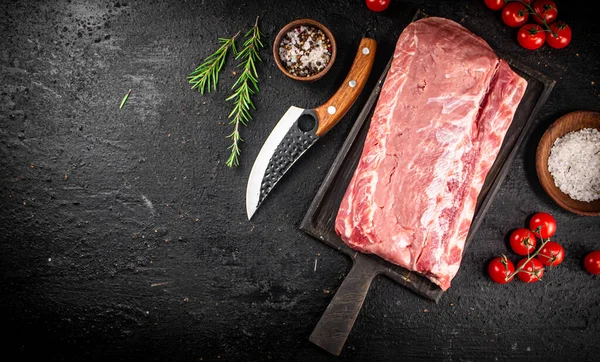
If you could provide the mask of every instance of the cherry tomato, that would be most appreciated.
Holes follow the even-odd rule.
[[[550,214],[543,212],[538,213],[534,214],[530,221],[530,229],[535,235],[544,239],[550,238],[555,234],[556,230],[556,222],[554,218]]]
[[[551,0],[538,0],[533,3],[532,7],[539,16],[533,15],[532,18],[539,24],[543,24],[542,18],[546,21],[547,24],[550,24],[556,20],[558,11],[555,3]]]
[[[518,41],[521,46],[526,49],[530,50],[534,50],[540,48],[544,44],[546,36],[544,31],[539,25],[535,24],[527,24],[522,26],[518,32]]]
[[[556,35],[555,37],[552,33],[548,33],[546,38],[548,45],[554,48],[558,49],[566,47],[570,43],[572,36],[571,28],[565,23],[561,21],[553,23],[550,27],[551,29]]]
[[[511,281],[513,277],[507,280],[507,277],[512,274],[515,270],[514,264],[503,255],[503,256],[495,258],[489,263],[488,268],[488,272],[491,279],[495,282],[501,284],[505,284]]]
[[[524,265],[523,269],[517,273],[518,278],[522,281],[527,283],[531,283],[536,282],[541,279],[544,273],[544,267],[542,263],[536,258],[531,259],[525,266],[525,262],[527,261],[526,257],[517,263],[517,269]]]
[[[550,241],[545,244],[540,250],[537,256],[541,263],[547,266],[555,266],[560,264],[564,259],[564,248],[559,244],[555,242]]]
[[[389,6],[390,0],[366,0],[367,7],[371,10],[376,12],[380,12],[383,11]]]
[[[485,0],[485,3],[487,7],[495,11],[500,10],[504,7],[505,3],[505,1],[503,0]]]
[[[531,253],[535,250],[536,244],[536,236],[529,230],[525,228],[520,228],[513,231],[510,236],[510,245],[512,249],[516,254],[523,255],[527,255]]]
[[[584,259],[584,266],[586,270],[587,271],[592,274],[600,274],[600,250],[596,250],[598,251],[593,251],[587,254]]]
[[[505,6],[502,10],[502,19],[505,24],[511,27],[519,27],[525,24],[529,18],[529,14],[527,8],[522,3],[518,2],[511,2]]]

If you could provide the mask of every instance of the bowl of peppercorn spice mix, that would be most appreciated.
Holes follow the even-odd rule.
[[[273,53],[275,61],[279,69],[286,75],[294,80],[303,81],[314,81],[323,77],[329,70],[332,66],[336,56],[336,44],[333,36],[329,29],[322,24],[311,19],[300,19],[287,24],[280,30],[275,39],[273,47]]]

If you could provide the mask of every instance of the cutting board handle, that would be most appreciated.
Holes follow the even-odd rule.
[[[352,328],[365,299],[372,281],[376,275],[380,273],[381,268],[378,264],[367,257],[355,257],[353,266],[334,296],[309,338],[310,341],[334,355],[339,355]]]
[[[375,40],[368,38],[363,38],[360,43],[351,68],[343,83],[333,96],[326,102],[322,105],[314,109],[318,119],[318,127],[315,135],[320,137],[330,130],[334,126],[335,126],[351,107],[363,89],[369,77],[374,61],[377,45]]]

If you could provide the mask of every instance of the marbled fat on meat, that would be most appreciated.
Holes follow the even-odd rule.
[[[398,39],[392,63],[377,103],[359,163],[342,201],[336,220],[336,233],[351,247],[363,252],[376,254],[389,261],[422,274],[446,290],[459,269],[462,253],[474,213],[477,199],[487,174],[495,159],[526,87],[527,82],[511,70],[507,63],[499,59],[486,42],[455,22],[446,19],[431,17],[411,23]]]

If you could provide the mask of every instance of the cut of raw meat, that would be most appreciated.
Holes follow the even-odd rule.
[[[512,71],[507,63],[499,59],[485,41],[453,21],[432,17],[411,23],[402,33],[397,43],[393,60],[375,109],[359,163],[340,206],[335,225],[337,234],[351,247],[363,252],[376,254],[389,261],[426,276],[444,290],[448,288],[460,265],[464,245],[474,213],[477,199],[487,174],[497,156],[507,130],[527,85],[526,81]]]

